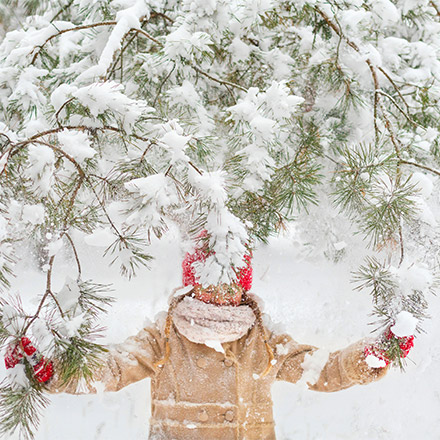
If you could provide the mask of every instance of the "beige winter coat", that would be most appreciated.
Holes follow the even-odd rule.
[[[250,329],[244,329],[243,336],[236,340],[222,344],[224,354],[204,344],[192,342],[173,324],[169,341],[171,352],[169,359],[162,368],[153,365],[164,357],[165,341],[163,332],[155,325],[144,329],[123,343],[110,348],[105,364],[95,377],[103,383],[106,391],[117,391],[129,384],[148,377],[152,379],[151,389],[152,413],[150,424],[150,440],[275,440],[271,393],[271,385],[276,379],[296,383],[303,374],[303,361],[306,366],[316,349],[312,346],[298,344],[287,335],[274,333],[266,329],[268,341],[275,355],[272,368],[265,377],[260,377],[268,362],[268,354],[257,325],[253,323]],[[379,378],[386,373],[386,369],[370,369],[364,359],[363,348],[366,342],[360,342],[330,355],[315,384],[308,385],[312,390],[328,392],[338,391],[356,384],[366,384]],[[75,393],[79,391],[76,384],[61,386],[55,377],[50,386],[50,392],[61,391]],[[94,386],[93,382],[87,386],[89,392],[94,392]]]

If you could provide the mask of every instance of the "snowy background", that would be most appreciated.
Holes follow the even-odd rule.
[[[427,334],[418,335],[404,374],[397,369],[392,370],[384,380],[364,387],[360,386],[340,392],[327,394],[308,391],[303,383],[294,385],[282,382],[275,384],[273,394],[277,436],[278,440],[311,439],[397,439],[401,440],[426,439],[438,439],[440,434],[440,376],[437,371],[440,358],[440,319],[440,297],[429,297],[431,318],[423,324]],[[299,236],[292,228],[284,235],[257,249],[254,259],[254,292],[263,299],[266,311],[275,322],[282,322],[290,334],[298,341],[333,350],[344,347],[369,334],[373,327],[368,325],[371,308],[371,296],[353,290],[351,271],[357,268],[365,254],[361,240],[351,237],[339,262],[334,262],[325,257],[322,249],[311,249],[304,236]],[[86,396],[57,395],[52,397],[52,403],[43,418],[37,440],[94,440],[145,439],[148,431],[150,380],[146,379],[115,393]],[[168,296],[172,289],[180,284],[182,254],[178,232],[171,230],[162,241],[152,244],[158,249],[159,257],[152,263],[150,271],[145,270],[130,282],[120,278],[114,268],[108,268],[100,248],[83,247],[81,254],[86,278],[93,275],[97,282],[113,282],[117,301],[104,322],[106,328],[106,343],[120,342],[141,329],[146,319],[153,319],[157,313],[166,309]],[[13,290],[31,299],[44,290],[44,277],[35,266],[28,250],[24,250],[22,264]],[[74,263],[67,257],[57,262],[58,288],[63,284],[65,275],[74,270]]]

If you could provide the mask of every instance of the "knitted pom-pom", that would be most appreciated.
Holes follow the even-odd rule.
[[[195,268],[193,267],[193,263],[198,262],[205,262],[207,257],[207,253],[199,249],[192,254],[187,253],[182,263],[182,278],[183,286],[187,286],[190,285],[194,286],[198,284],[195,278]]]
[[[251,289],[253,277],[253,269],[251,265],[251,261],[252,255],[247,253],[244,257],[244,261],[246,262],[246,266],[243,267],[238,270],[237,276],[237,280],[238,284],[242,286],[244,290],[245,291],[249,291]]]

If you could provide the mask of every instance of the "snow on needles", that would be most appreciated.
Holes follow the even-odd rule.
[[[414,335],[418,323],[418,319],[413,316],[410,312],[406,311],[401,311],[396,315],[395,320],[395,324],[391,327],[391,331],[398,337],[404,337]]]
[[[85,159],[89,159],[96,155],[97,152],[91,147],[91,143],[86,133],[77,131],[64,130],[58,134],[58,139],[64,151],[77,161],[79,164],[83,163]]]

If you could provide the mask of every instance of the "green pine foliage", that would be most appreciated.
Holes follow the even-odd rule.
[[[433,196],[440,176],[439,109],[440,85],[438,81],[440,40],[437,28],[440,12],[435,2],[397,0],[382,2],[349,0],[282,2],[181,0],[176,2],[139,0],[86,2],[78,0],[6,1],[0,7],[0,24],[7,33],[0,44],[0,291],[7,293],[21,247],[29,245],[37,252],[38,263],[46,275],[46,289],[38,296],[35,311],[4,302],[0,334],[4,346],[36,331],[41,320],[54,340],[44,354],[60,358],[65,381],[90,378],[105,350],[96,340],[100,316],[111,303],[106,287],[82,281],[79,246],[84,238],[93,243],[97,235],[106,235],[105,259],[130,279],[156,256],[150,245],[152,237],[162,238],[171,226],[179,225],[184,241],[190,242],[205,229],[215,271],[198,273],[203,285],[231,281],[248,246],[267,241],[293,222],[306,233],[309,229],[320,232],[310,239],[310,247],[329,249],[341,237],[328,228],[329,204],[363,237],[368,258],[355,274],[355,281],[372,295],[374,310],[382,329],[391,326],[400,310],[408,311],[421,322],[426,315],[427,298],[435,289],[439,235],[435,223],[436,203]],[[79,275],[58,292],[52,287],[57,260],[68,255]],[[14,423],[2,418],[6,431],[14,430],[21,416]],[[412,285],[401,284],[406,274],[414,274]],[[344,259],[344,250],[339,248],[336,260]],[[71,323],[83,313],[83,322]],[[320,215],[307,216],[312,209]]]
[[[46,408],[49,403],[49,399],[37,385],[19,386],[13,387],[8,384],[2,383],[0,386],[0,418],[2,421],[0,428],[1,435],[12,434],[18,430],[20,437],[27,440],[32,439],[37,428],[42,411]]]

